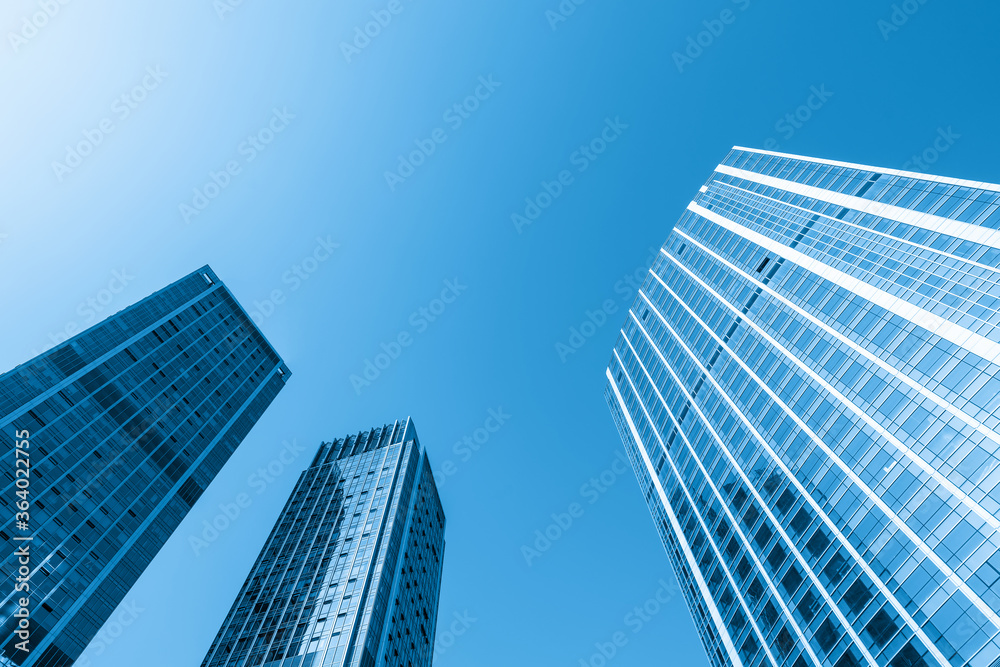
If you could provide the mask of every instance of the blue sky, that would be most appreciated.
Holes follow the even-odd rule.
[[[3,158],[0,162],[0,295],[5,316],[0,368],[8,369],[47,347],[58,333],[88,325],[209,262],[260,324],[295,376],[124,601],[128,628],[85,654],[95,667],[199,665],[295,481],[319,442],[411,414],[437,471],[450,460],[454,474],[438,476],[449,525],[440,615],[442,632],[458,614],[466,631],[438,655],[437,667],[601,664],[593,656],[620,631],[627,639],[607,665],[706,664],[685,605],[678,596],[641,621],[634,612],[674,579],[633,476],[613,472],[621,445],[603,399],[604,368],[631,292],[625,277],[642,269],[696,190],[734,143],[896,168],[904,166],[983,181],[999,182],[994,33],[1000,8],[962,0],[811,3],[711,0],[618,3],[558,1],[480,4],[410,0],[339,3],[204,0],[163,3],[8,0],[0,14]],[[188,540],[241,492],[254,501],[215,541],[196,555]],[[581,507],[571,527],[529,563],[522,550],[575,502]],[[349,379],[403,332],[413,340],[368,386]],[[575,353],[560,355],[557,346],[610,301],[614,314]],[[307,449],[262,490],[247,478],[279,456],[286,440]],[[476,452],[454,446],[484,425],[492,409],[510,417]],[[420,313],[448,288],[457,296],[433,321]],[[386,23],[375,36],[345,48],[374,16]],[[580,150],[601,136],[611,140],[600,154]]]

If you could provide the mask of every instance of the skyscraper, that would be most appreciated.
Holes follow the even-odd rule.
[[[712,665],[857,665],[998,667],[1000,654],[1000,467],[1000,186],[734,147],[691,203],[660,251],[624,322],[607,371],[606,397]]]
[[[418,440],[412,420],[405,419],[321,445],[311,465],[303,472],[204,661],[203,667],[427,667],[431,665],[443,560],[445,519],[428,460]]]
[[[213,271],[206,266],[37,357],[0,376],[0,431],[10,456],[4,472],[0,537],[9,548],[4,554],[1,664],[37,667],[60,667],[72,665],[289,378],[289,370]]]

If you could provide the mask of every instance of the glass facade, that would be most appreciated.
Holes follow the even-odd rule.
[[[9,547],[4,555],[1,664],[28,667],[64,667],[75,661],[289,378],[289,370],[211,269],[206,266],[33,359],[0,376],[0,434],[11,457],[2,479],[0,536]],[[18,649],[18,600],[30,595],[30,653]],[[15,435],[30,456],[30,472],[14,465]],[[28,592],[14,592],[20,570],[28,573]],[[26,544],[29,550],[28,565],[14,551]]]
[[[445,519],[431,470],[410,418],[322,444],[311,465],[303,473],[202,664],[206,667],[427,667],[431,665],[443,560]]]
[[[1000,667],[1000,282],[1000,186],[765,152],[735,147],[692,201],[660,251],[624,322],[607,371],[606,398],[712,664],[852,667],[858,665]]]

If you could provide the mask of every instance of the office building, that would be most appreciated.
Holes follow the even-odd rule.
[[[607,371],[606,397],[712,665],[851,666],[859,665],[999,667],[1000,651],[1000,291],[1000,186],[734,147],[691,202],[660,251],[624,322]]]
[[[10,457],[2,480],[0,536],[8,548],[4,558],[0,664],[27,667],[65,667],[75,661],[290,377],[289,370],[214,272],[206,266],[0,376],[0,428]],[[15,464],[15,432],[19,452],[29,454],[30,472],[27,478]],[[22,613],[30,614],[27,640],[18,624]],[[15,591],[26,576],[29,591]],[[19,604],[22,598],[29,601],[26,613]],[[16,505],[27,500],[26,511]]]
[[[406,419],[322,444],[311,464],[302,474],[202,664],[209,667],[425,667],[431,666],[443,561],[445,519],[426,454],[420,445],[412,420]]]

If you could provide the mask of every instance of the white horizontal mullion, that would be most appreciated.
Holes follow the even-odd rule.
[[[943,574],[972,601],[976,608],[996,626],[1000,627],[1000,616],[988,607],[950,567],[918,537],[914,531],[891,510],[882,498],[863,482],[853,469],[849,466],[820,438],[764,383],[764,388],[773,399],[869,499],[877,505],[904,535],[908,537]],[[907,448],[860,408],[817,374],[758,325],[742,313],[675,258],[667,254],[671,261],[699,284],[705,290],[745,322],[780,353],[802,370],[836,399],[849,408],[878,433],[902,451]],[[935,470],[932,477],[979,515],[986,511]],[[725,346],[733,358],[739,360],[742,366],[752,373],[732,351],[729,347]],[[665,288],[670,289],[655,272],[649,271]],[[996,528],[998,522],[997,518],[990,516],[989,524]],[[926,467],[927,463],[919,459]]]
[[[764,185],[876,216],[965,240],[1000,249],[1000,231],[985,227],[910,209],[896,206],[782,179],[724,165],[718,165],[715,172],[751,181]],[[998,186],[991,186],[995,191]]]
[[[657,394],[679,435],[683,440],[693,459],[732,523],[734,532],[739,535],[746,548],[747,553],[765,580],[768,588],[797,635],[802,645],[816,664],[822,664],[822,660],[817,657],[794,616],[777,590],[775,582],[766,572],[761,561],[751,546],[751,537],[741,529],[740,524],[723,496],[719,491],[681,426],[658,390]],[[691,406],[702,420],[709,432],[729,459],[734,469],[747,486],[778,530],[780,535],[787,538],[779,523],[775,520],[768,507],[744,473],[700,409],[656,344],[630,309],[629,314],[642,332],[652,348],[656,351],[662,363]],[[721,549],[716,545],[716,551],[719,555],[719,563],[725,569],[734,589],[746,608],[749,616],[749,609],[738,586],[722,556]],[[671,456],[667,453],[667,458],[680,484],[699,517],[700,514]],[[624,332],[623,337],[648,379],[651,386],[655,387],[652,377]],[[715,544],[707,525],[701,520],[710,541]],[[802,560],[805,570],[812,581],[811,568]],[[754,626],[763,641],[765,635],[755,623]],[[837,608],[828,597],[832,609],[836,614]],[[788,541],[797,556],[798,552],[792,543]],[[825,596],[825,592],[816,580],[819,589]],[[845,618],[843,620],[845,627],[850,627]],[[652,420],[644,408],[647,418],[653,424]],[[851,633],[855,640],[860,641],[852,631]],[[866,651],[866,658],[870,657]],[[762,641],[765,646],[768,642]]]
[[[961,326],[889,293],[750,229],[704,208],[692,202],[688,207],[692,212],[745,239],[782,257],[819,276],[852,292],[856,295],[891,312],[924,329],[992,363],[1000,364],[1000,344],[984,337]]]
[[[867,171],[893,176],[898,176],[918,180],[978,189],[982,189],[1000,192],[1000,185],[988,183],[901,170],[876,167],[840,161],[801,156],[766,150],[734,146],[734,150],[766,155],[783,158],[788,158],[802,162]]]
[[[936,405],[964,422],[995,443],[1000,443],[1000,434],[949,402],[877,356],[826,324],[768,286],[754,278],[692,237],[679,230],[674,230],[682,237],[726,266],[729,270],[765,291],[768,295],[777,300],[851,349]],[[937,469],[904,444],[902,452],[929,474],[938,473]],[[984,510],[976,514],[988,522],[992,516]],[[1000,530],[1000,521],[993,526]]]
[[[834,536],[869,577],[911,630],[929,646],[934,646],[913,618],[895,598],[838,527],[771,446],[769,442],[749,420],[745,414],[685,345],[680,344],[700,368],[708,380],[792,484]],[[875,664],[865,644],[857,635],[852,624],[847,621],[825,587],[819,581],[814,572],[785,531],[783,526],[770,511],[769,507],[757,493],[755,485],[750,482],[728,448],[723,448],[735,469],[768,514],[782,537],[786,540],[803,565],[807,575],[852,636],[871,664]],[[664,285],[671,295],[717,342],[785,413],[789,415],[803,430],[815,440],[816,436],[808,428],[770,388],[767,384],[760,379],[670,288]],[[679,343],[681,339],[673,330],[657,307],[640,290],[640,294]],[[715,438],[721,442],[717,434],[685,390],[681,387]],[[935,656],[945,665],[950,665],[934,647]]]
[[[772,206],[785,207],[795,210],[806,216],[816,215],[825,220],[827,225],[837,225],[858,230],[858,232],[868,233],[886,240],[878,242],[887,247],[892,243],[904,244],[931,253],[994,273],[998,273],[997,267],[953,254],[930,246],[905,239],[843,219],[838,219],[833,216],[822,213],[744,188],[718,180],[714,180],[713,184],[742,193],[747,196],[769,202]],[[943,268],[950,269],[955,268],[933,259],[919,258],[933,263]],[[783,229],[789,229],[786,225]]]

